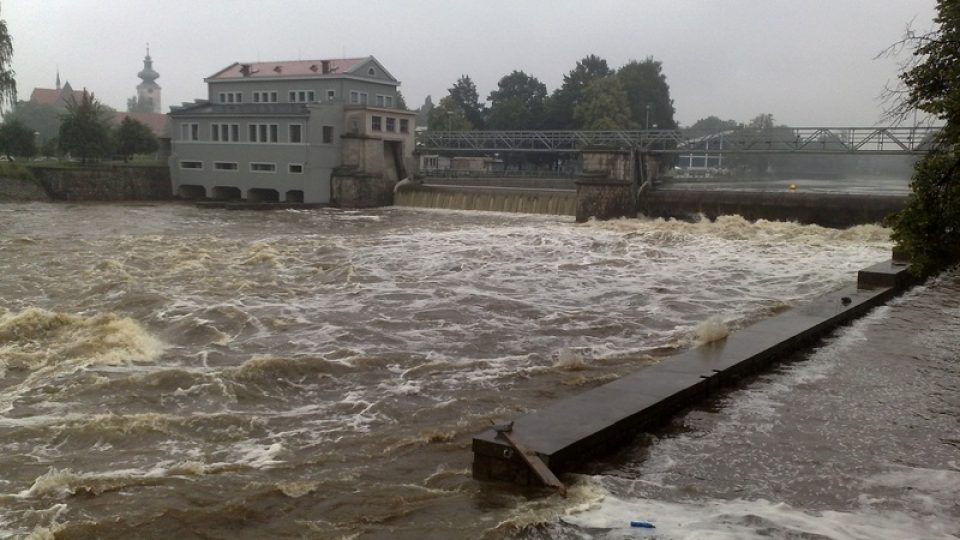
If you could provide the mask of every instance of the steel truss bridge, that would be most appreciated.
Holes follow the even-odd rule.
[[[711,133],[680,129],[673,130],[547,131],[425,131],[416,133],[416,148],[420,153],[431,152],[477,153],[536,152],[564,153],[581,152],[587,149],[610,149],[635,150],[642,153],[669,154],[737,153],[742,154],[858,154],[891,155],[924,154],[930,150],[935,136],[942,128],[933,126],[916,127],[858,127],[774,128],[767,132],[748,130],[735,130],[718,133]]]

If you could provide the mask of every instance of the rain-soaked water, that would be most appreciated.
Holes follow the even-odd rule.
[[[856,270],[889,254],[888,231],[871,225],[844,231],[728,218],[701,223],[630,220],[577,225],[563,218],[403,209],[258,213],[195,209],[186,205],[0,205],[0,535],[67,538],[407,538],[617,537],[639,533],[622,527],[625,519],[653,519],[662,537],[758,536],[802,529],[839,537],[876,537],[859,531],[919,531],[930,537],[957,532],[957,277],[944,278],[846,329],[809,357],[753,380],[587,473],[566,478],[573,486],[568,499],[470,479],[470,438],[493,420],[512,417],[617,377],[695,343],[697,325],[718,316],[733,330],[851,281]]]

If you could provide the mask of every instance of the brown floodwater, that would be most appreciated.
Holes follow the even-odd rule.
[[[590,471],[566,479],[574,485],[569,499],[472,480],[470,440],[493,420],[512,417],[605,382],[697,343],[697,330],[705,321],[734,330],[851,281],[857,269],[887,257],[889,231],[872,225],[839,231],[788,223],[750,222],[734,217],[698,223],[638,219],[576,224],[566,218],[390,208],[365,211],[313,210],[269,213],[198,209],[184,205],[88,205],[0,204],[0,535],[45,538],[402,538],[615,537],[623,532],[612,524],[621,508],[640,509],[656,500],[680,523],[716,501],[737,501],[762,508],[788,506],[796,519],[827,510],[850,513],[855,487],[826,498],[804,485],[824,485],[835,476],[784,457],[820,429],[884,424],[842,417],[843,406],[828,408],[826,396],[864,388],[839,386],[792,409],[797,389],[825,388],[845,351],[877,328],[884,328],[898,312],[909,326],[911,302],[904,301],[841,333],[818,352],[753,381]],[[905,337],[957,335],[932,323],[952,307],[936,296],[929,321],[900,330]],[[743,453],[749,439],[784,447],[757,454]],[[924,462],[927,469],[951,471],[940,452]],[[804,369],[823,364],[815,384],[802,382]],[[920,298],[954,286],[948,280],[915,293]],[[793,424],[813,434],[790,441]],[[845,435],[848,445],[870,439],[858,433]],[[827,461],[838,452],[825,447],[817,460]],[[902,407],[890,405],[877,411],[877,419]],[[878,471],[876,494],[888,488]],[[904,448],[908,433],[893,430]],[[764,528],[747,518],[746,531]],[[845,471],[855,459],[832,465]]]

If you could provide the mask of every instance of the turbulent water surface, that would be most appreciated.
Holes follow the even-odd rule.
[[[593,471],[567,479],[575,484],[568,499],[471,480],[469,439],[495,419],[509,418],[606,381],[695,344],[705,322],[735,329],[853,280],[855,270],[887,256],[889,231],[871,225],[842,231],[779,223],[748,223],[734,217],[700,223],[628,220],[578,225],[562,218],[420,210],[240,212],[178,206],[58,205],[0,205],[0,534],[66,538],[291,538],[618,537],[625,519],[670,517],[665,538],[707,532],[747,534],[858,524],[875,516],[942,534],[956,518],[956,370],[946,357],[929,357],[938,339],[955,351],[957,306],[941,299],[956,279],[912,293],[934,324],[917,325],[914,303],[901,301],[843,332],[811,357],[750,383]],[[906,425],[896,418],[903,401],[886,380],[898,381],[908,396],[940,391],[946,401],[924,400]],[[874,366],[864,342],[915,351]],[[863,388],[832,381],[847,371]],[[952,419],[953,435],[935,434]],[[952,383],[933,382],[952,373]]]

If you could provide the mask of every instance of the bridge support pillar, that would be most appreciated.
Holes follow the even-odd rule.
[[[576,222],[584,222],[592,218],[604,220],[625,217],[635,217],[637,213],[637,182],[639,169],[636,151],[604,148],[584,149],[581,153],[583,175],[577,182],[577,195]]]

